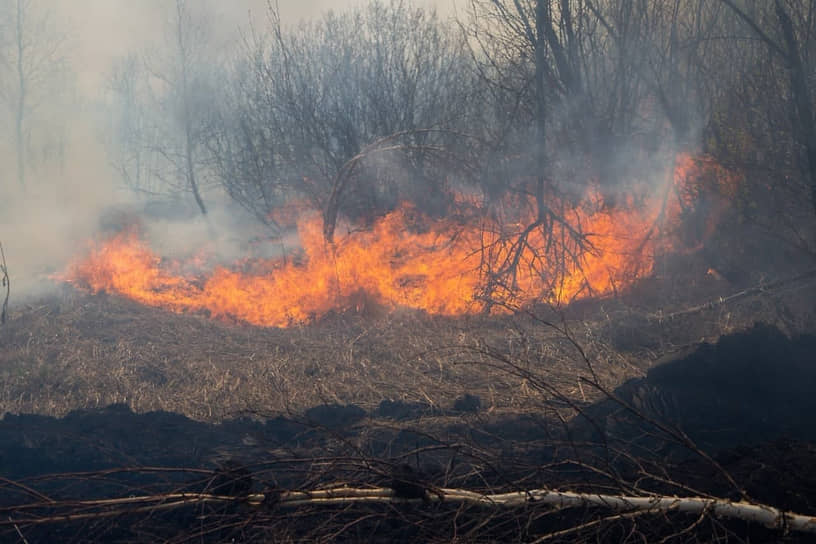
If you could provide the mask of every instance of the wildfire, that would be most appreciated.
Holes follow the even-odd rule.
[[[553,219],[546,228],[523,229],[533,221],[528,217],[513,224],[500,214],[484,214],[468,221],[429,219],[407,204],[376,221],[370,229],[353,231],[328,246],[323,239],[321,219],[316,214],[300,216],[297,223],[302,252],[298,259],[253,261],[252,272],[243,271],[246,267],[217,266],[208,273],[184,274],[189,267],[164,261],[145,244],[136,228],[126,230],[94,246],[86,256],[69,267],[67,280],[95,292],[106,291],[177,312],[208,312],[212,317],[236,320],[262,326],[284,327],[313,320],[333,310],[357,310],[369,303],[388,309],[413,308],[439,315],[473,314],[497,307],[493,303],[520,305],[540,301],[567,303],[577,299],[614,293],[652,272],[659,237],[654,235],[656,221],[668,213],[665,201],[636,206],[632,202],[607,209],[597,191],[590,191],[579,205],[560,209],[562,221]],[[681,162],[674,181],[685,179],[693,165]],[[677,194],[686,206],[691,206],[688,194]]]

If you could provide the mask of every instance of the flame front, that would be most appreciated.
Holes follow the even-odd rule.
[[[303,258],[253,262],[252,273],[241,272],[238,267],[216,267],[207,275],[184,275],[182,266],[167,266],[141,239],[136,229],[127,230],[93,247],[88,255],[70,267],[67,280],[93,291],[117,293],[139,302],[179,312],[208,312],[211,316],[265,326],[284,327],[316,319],[333,310],[358,309],[369,302],[385,309],[413,308],[437,315],[473,314],[508,304],[521,305],[537,302],[565,303],[589,296],[601,296],[617,292],[652,272],[659,238],[654,235],[656,222],[668,212],[665,199],[636,206],[632,203],[606,208],[597,191],[589,191],[581,203],[564,211],[564,224],[553,221],[549,228],[532,229],[518,246],[519,236],[532,219],[511,224],[484,216],[468,222],[429,219],[406,204],[378,220],[370,229],[354,231],[330,246],[323,240],[321,219],[314,214],[297,221]],[[584,238],[570,246],[553,242],[568,239],[570,225],[578,225]],[[507,278],[495,283],[493,275],[506,270],[508,261],[513,263],[512,286]],[[678,166],[685,170],[691,167],[684,162]],[[423,229],[413,228],[418,221]],[[567,248],[559,253],[554,247]]]

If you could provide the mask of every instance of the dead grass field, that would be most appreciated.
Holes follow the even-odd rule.
[[[136,412],[166,410],[211,423],[246,413],[261,415],[296,414],[312,406],[327,403],[354,404],[371,411],[383,400],[418,402],[447,411],[462,394],[479,395],[483,409],[496,414],[536,410],[546,393],[532,386],[524,374],[534,375],[581,405],[598,399],[598,392],[579,387],[579,379],[590,371],[569,337],[584,350],[600,382],[610,389],[648,369],[655,361],[763,320],[791,333],[811,328],[814,320],[808,300],[815,300],[812,282],[724,301],[713,295],[723,288],[717,284],[684,292],[685,303],[654,304],[667,287],[653,279],[624,299],[585,302],[558,313],[546,308],[527,314],[441,318],[410,311],[331,315],[313,324],[285,329],[266,329],[234,323],[216,322],[203,315],[179,315],[105,294],[92,296],[64,286],[57,295],[13,306],[8,324],[0,330],[0,412],[61,416],[72,410],[125,402]],[[567,336],[544,323],[548,319],[560,327],[564,318],[568,328]],[[632,301],[652,301],[636,307]]]

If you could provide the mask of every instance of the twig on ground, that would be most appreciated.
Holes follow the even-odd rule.
[[[24,544],[29,544],[28,540],[25,537],[17,524],[13,524],[14,528],[16,532],[20,538],[23,543]]]

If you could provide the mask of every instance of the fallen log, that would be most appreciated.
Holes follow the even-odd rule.
[[[437,502],[467,504],[487,508],[528,507],[535,504],[550,506],[554,508],[591,507],[610,510],[623,516],[639,513],[665,514],[674,512],[737,519],[757,523],[782,532],[794,532],[816,533],[816,516],[788,512],[767,505],[715,498],[666,496],[662,495],[632,496],[585,493],[540,489],[492,494],[487,494],[452,488],[432,488],[421,498],[402,498],[391,487],[369,488],[338,487],[330,489],[307,491],[274,491],[266,493],[252,493],[240,497],[202,493],[176,493],[96,500],[52,501],[13,506],[15,517],[0,518],[0,525],[34,525],[82,520],[115,516],[125,513],[164,510],[201,503],[242,503],[257,507],[290,508],[305,506],[342,505],[357,503],[426,504]],[[108,509],[91,512],[95,507]],[[37,510],[50,512],[36,515]]]

